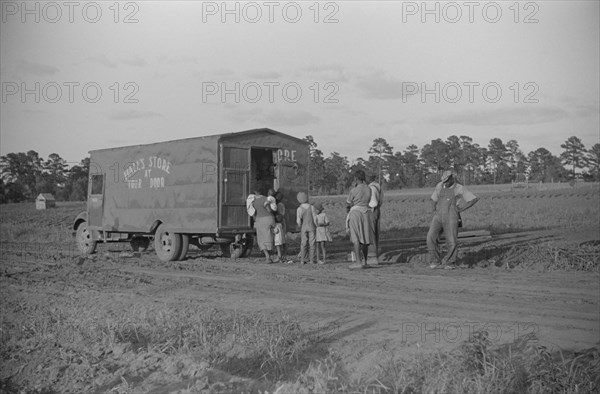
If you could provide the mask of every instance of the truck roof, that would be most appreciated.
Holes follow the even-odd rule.
[[[294,140],[301,143],[307,144],[309,143],[301,139],[275,130],[268,128],[260,128],[256,129],[252,129],[238,132],[233,132],[192,137],[181,139],[170,140],[144,144],[131,145],[109,148],[97,149],[89,151],[88,153],[96,152],[107,151],[118,149],[135,147],[142,146],[149,146],[161,144],[167,142],[184,141],[188,141],[200,139],[205,139],[218,137],[219,139],[225,137],[225,138],[232,137],[260,132],[265,132],[286,137]]]

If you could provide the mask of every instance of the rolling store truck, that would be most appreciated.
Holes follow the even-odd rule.
[[[296,196],[299,191],[308,192],[308,176],[309,146],[305,141],[267,128],[141,145],[91,151],[87,209],[78,215],[73,225],[77,245],[82,254],[93,254],[98,242],[129,242],[135,251],[145,251],[152,241],[158,258],[164,262],[184,259],[190,243],[203,250],[218,244],[224,255],[230,257],[246,256],[251,252],[255,230],[246,209],[246,197],[258,188],[265,190],[270,187],[283,193],[288,231],[299,231],[295,227]]]

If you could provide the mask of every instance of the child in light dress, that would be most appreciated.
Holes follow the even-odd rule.
[[[287,257],[286,237],[287,229],[285,217],[285,213],[286,211],[285,206],[282,201],[283,199],[283,192],[277,191],[274,196],[276,201],[276,205],[274,235],[274,243],[276,247],[279,259],[283,262]],[[292,263],[294,262],[288,259],[288,263]]]
[[[321,203],[317,201],[314,206],[317,213],[316,220],[316,241],[317,245],[316,250],[318,264],[326,264],[326,242],[332,242],[332,237],[329,230],[330,222],[327,216]],[[319,258],[319,249],[322,253],[322,259]]]

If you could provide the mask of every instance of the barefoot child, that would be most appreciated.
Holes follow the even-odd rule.
[[[326,264],[326,250],[325,246],[326,242],[332,242],[332,238],[329,230],[330,222],[327,216],[321,203],[317,202],[314,206],[317,214],[316,219],[316,244],[317,242],[316,252],[318,264]],[[322,253],[322,259],[319,258],[319,248]]]
[[[276,200],[275,225],[274,232],[275,236],[274,241],[279,259],[283,262],[287,256],[286,239],[287,228],[285,218],[285,206],[282,201],[284,195],[279,191],[277,191],[274,196]]]

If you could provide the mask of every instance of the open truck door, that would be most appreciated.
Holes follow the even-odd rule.
[[[283,202],[286,208],[285,218],[287,225],[288,232],[299,232],[300,230],[296,224],[296,211],[299,205],[297,198],[297,194],[302,191],[308,195],[308,147],[302,144],[298,144],[290,149],[279,149],[276,153],[276,166],[277,188],[283,193],[284,197]]]
[[[251,230],[250,219],[246,209],[246,199],[249,193],[250,168],[250,147],[233,146],[221,144],[220,151],[220,166],[221,170],[220,179],[220,192],[221,200],[219,218],[219,229]]]

